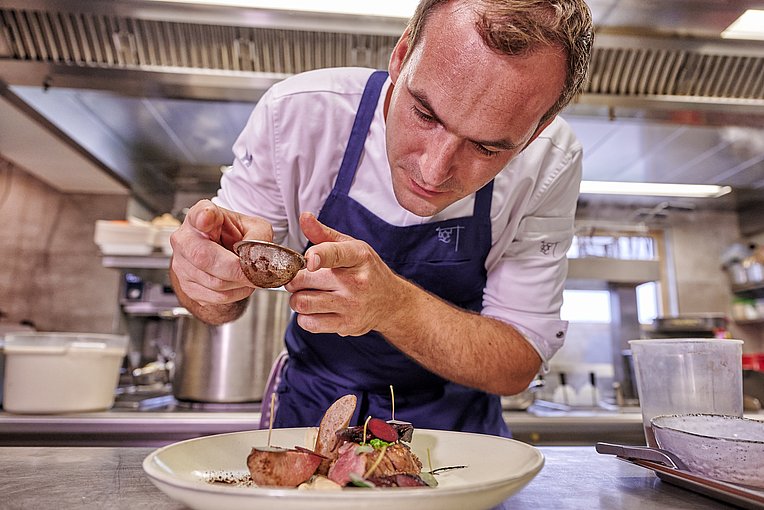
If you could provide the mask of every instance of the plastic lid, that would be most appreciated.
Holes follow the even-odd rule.
[[[116,348],[126,352],[128,343],[128,335],[86,333],[31,332],[15,332],[6,334],[4,339],[5,349],[9,351],[15,348],[63,348],[88,348],[95,349]]]

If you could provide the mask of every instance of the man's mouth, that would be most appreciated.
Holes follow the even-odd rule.
[[[427,198],[431,198],[436,197],[441,195],[446,191],[442,190],[435,190],[422,186],[412,179],[409,179],[410,185],[410,189],[416,194],[423,197]]]

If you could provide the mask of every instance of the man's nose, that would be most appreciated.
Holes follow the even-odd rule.
[[[435,134],[428,140],[420,158],[420,170],[424,184],[432,186],[439,186],[448,180],[453,173],[460,142],[457,137],[444,131],[440,131],[439,133]]]

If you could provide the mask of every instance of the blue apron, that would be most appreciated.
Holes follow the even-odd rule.
[[[427,370],[386,341],[384,337],[375,331],[356,337],[342,337],[336,334],[316,334],[308,332],[298,325],[295,316],[287,328],[286,341],[289,359],[277,390],[279,400],[274,423],[276,427],[316,426],[331,403],[341,396],[352,392],[359,398],[352,424],[361,425],[368,415],[383,419],[391,418],[390,384],[395,390],[395,419],[411,422],[415,427],[475,432],[509,436],[508,430],[502,416],[499,396],[453,383]],[[477,312],[481,310],[486,277],[485,260],[491,246],[491,229],[490,214],[493,180],[477,192],[472,216],[402,227],[391,225],[348,196],[387,73],[377,70],[369,78],[359,106],[336,182],[318,217],[321,222],[339,231],[368,243],[393,271],[457,306]]]

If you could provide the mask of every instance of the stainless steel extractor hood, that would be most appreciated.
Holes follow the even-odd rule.
[[[405,20],[192,5],[163,1],[91,0],[0,0],[0,91],[5,99],[56,130],[73,144],[83,147],[149,206],[163,210],[172,191],[184,186],[206,188],[219,177],[218,167],[230,161],[230,144],[256,101],[268,86],[292,74],[321,67],[348,66],[386,67],[391,50],[404,26]],[[764,44],[713,38],[746,2],[718,2],[701,0],[695,8],[680,0],[647,5],[636,0],[595,0],[590,2],[599,28],[586,91],[568,110],[570,117],[652,119],[658,122],[702,126],[733,126],[754,130],[764,128]],[[751,177],[734,184],[764,186],[764,178]],[[763,163],[748,160],[754,177]],[[108,133],[93,143],[92,130]],[[713,9],[701,17],[694,9]]]
[[[254,101],[265,86],[285,76],[316,68],[342,66],[386,67],[391,50],[405,24],[403,20],[382,20],[325,14],[301,15],[285,12],[235,8],[190,6],[152,1],[85,1],[25,2],[0,0],[0,55],[3,65],[3,78],[7,83],[49,87],[92,88],[153,96]],[[719,106],[729,110],[759,113],[764,106],[764,46],[731,40],[661,35],[647,26],[637,32],[609,27],[600,27],[583,102],[634,106],[649,101],[690,105],[703,110]]]

